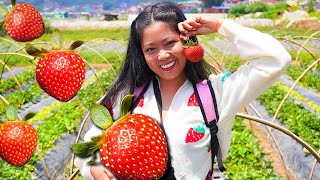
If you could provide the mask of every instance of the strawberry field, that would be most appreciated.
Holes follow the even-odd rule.
[[[85,133],[93,123],[88,118],[89,108],[94,104],[99,102],[108,89],[115,77],[124,57],[129,33],[129,29],[123,28],[114,28],[112,29],[103,29],[61,30],[62,37],[58,37],[52,41],[53,32],[47,33],[30,42],[16,42],[6,35],[0,36],[0,120],[4,121],[9,117],[7,111],[11,105],[18,107],[18,119],[22,119],[26,116],[30,116],[28,121],[36,131],[38,138],[38,144],[31,158],[25,165],[18,167],[11,165],[0,158],[0,179],[83,179],[74,165],[74,155],[70,148],[72,144],[82,140]],[[228,171],[224,173],[216,173],[216,178],[227,179],[288,179],[292,178],[301,179],[320,179],[320,140],[320,67],[319,63],[320,47],[320,37],[317,31],[308,30],[286,29],[282,27],[254,27],[261,31],[271,34],[281,42],[292,56],[292,62],[284,74],[263,94],[242,111],[236,119],[233,129],[233,135],[231,149],[225,164]],[[86,68],[83,81],[79,90],[76,95],[66,102],[58,101],[44,91],[36,80],[36,71],[39,58],[29,55],[46,52],[58,41],[62,43],[60,49],[71,49],[83,58]],[[236,69],[247,62],[240,58],[227,40],[217,34],[198,37],[205,48],[205,59],[212,64],[212,71],[216,73],[225,73]],[[72,43],[81,39],[81,45]],[[29,49],[30,45],[37,49]]]

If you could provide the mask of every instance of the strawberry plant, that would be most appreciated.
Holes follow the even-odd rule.
[[[6,114],[9,121],[4,122],[0,122],[0,157],[7,162],[15,166],[21,166],[25,164],[29,160],[36,148],[37,144],[37,134],[35,129],[31,125],[24,121],[15,121],[17,117],[18,113],[18,109],[14,105],[10,105],[8,109]]]
[[[3,93],[11,89],[16,88],[18,87],[17,82],[16,84],[15,80],[11,77],[6,79],[1,79],[0,84],[0,93]],[[22,84],[23,83],[33,80],[35,76],[34,71],[35,70],[28,70],[26,71],[16,75],[17,80]]]
[[[31,101],[43,93],[42,89],[39,87],[37,83],[33,82],[27,88],[21,91],[17,91],[6,96],[5,97],[10,103],[15,105],[18,107],[19,107],[23,104],[27,103]],[[3,115],[5,112],[7,108],[4,102],[0,101],[0,115]]]
[[[40,87],[48,94],[54,98],[60,101],[65,102],[70,100],[76,95],[84,81],[85,75],[86,70],[84,60],[73,50],[80,46],[85,42],[81,41],[76,41],[71,45],[69,49],[65,50],[60,50],[62,46],[63,42],[61,34],[59,31],[55,31],[51,40],[52,50],[38,49],[30,44],[26,44],[26,52],[29,54],[40,58],[37,64],[36,69],[36,79]]]
[[[113,122],[108,110],[104,107],[100,105],[95,105],[90,109],[90,114],[94,123],[105,131],[99,137],[93,137],[91,142],[82,142],[72,145],[72,149],[77,156],[86,157],[92,154],[97,150],[100,149],[100,154],[101,162],[114,173],[118,179],[157,179],[161,177],[165,171],[168,158],[168,153],[166,139],[164,133],[156,121],[147,116],[139,114],[133,114],[127,113],[131,105],[133,95],[128,95],[121,101],[121,117],[118,121]]]
[[[244,123],[244,119],[240,118],[236,118],[232,130],[232,137],[230,151],[226,160],[225,163],[227,170],[225,174],[226,178],[231,179],[282,179],[277,176],[272,167],[272,163],[271,161],[264,152],[257,139],[254,135],[252,130],[246,127]]]
[[[5,16],[4,22],[3,22],[6,32],[10,37],[16,41],[23,42],[30,41],[35,39],[41,36],[44,32],[44,24],[41,17],[39,12],[32,5],[28,4],[16,4],[16,0],[12,0],[12,9]],[[4,7],[1,9],[5,9]]]
[[[189,61],[194,62],[198,62],[203,59],[204,55],[204,51],[203,47],[199,44],[190,39],[188,39],[186,43],[184,45],[184,49],[183,51],[185,56]]]
[[[278,117],[292,132],[296,134],[303,139],[313,147],[316,149],[320,149],[320,144],[318,140],[320,137],[320,121],[316,114],[312,113],[304,108],[301,104],[295,104],[293,98],[288,98],[280,110]],[[278,107],[282,99],[285,95],[285,92],[276,86],[271,86],[265,93],[259,96],[258,100],[265,106],[267,110],[270,114],[274,114]]]

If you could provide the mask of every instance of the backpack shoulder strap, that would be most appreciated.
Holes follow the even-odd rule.
[[[206,125],[210,130],[211,140],[212,164],[212,168],[213,170],[213,166],[215,157],[217,157],[218,165],[220,171],[222,172],[226,170],[222,162],[222,157],[218,139],[217,137],[218,127],[216,124],[219,120],[219,116],[217,106],[215,95],[211,82],[209,80],[205,80],[203,81],[198,83],[194,85],[195,96],[200,104],[200,108]]]
[[[196,89],[198,92],[198,96],[201,102],[201,104],[203,108],[203,113],[204,113],[206,117],[205,119],[208,126],[212,120],[217,122],[219,120],[219,116],[217,106],[214,92],[210,81],[206,80],[203,81],[196,84]],[[196,95],[197,97],[197,92]]]
[[[150,81],[149,81],[143,85],[139,87],[135,88],[133,94],[134,94],[134,98],[130,108],[130,111],[132,111],[137,105],[140,99],[141,99],[148,88],[150,83]]]

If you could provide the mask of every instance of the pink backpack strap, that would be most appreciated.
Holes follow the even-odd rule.
[[[195,95],[200,105],[200,107],[206,126],[210,129],[211,141],[210,145],[211,143],[212,170],[214,162],[216,156],[217,157],[218,167],[221,172],[225,171],[226,170],[223,164],[222,160],[222,156],[220,147],[219,142],[217,135],[218,129],[217,123],[219,119],[219,117],[215,95],[211,82],[209,80],[205,80],[203,81],[198,83],[192,86],[194,86]]]
[[[144,88],[145,85],[141,85],[143,86],[137,87],[134,91],[134,98],[133,102],[135,102],[136,101],[138,97],[141,93]]]
[[[196,84],[196,88],[198,92],[198,95],[202,105],[203,109],[202,111],[204,111],[205,117],[208,123],[208,125],[211,121],[215,120],[217,123],[218,119],[218,114],[217,107],[215,99],[215,96],[213,91],[212,86],[210,81],[205,80]]]
[[[149,81],[143,85],[139,87],[137,87],[135,88],[133,93],[134,95],[134,97],[130,110],[131,111],[135,108],[139,101],[143,96],[145,92],[148,88],[150,83],[150,81]]]

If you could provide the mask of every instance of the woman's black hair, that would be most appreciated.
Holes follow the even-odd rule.
[[[156,75],[148,66],[145,59],[141,46],[141,42],[143,30],[148,26],[154,22],[163,22],[168,23],[171,28],[175,31],[179,33],[177,24],[182,21],[186,20],[186,17],[176,4],[169,2],[161,2],[148,6],[143,9],[132,23],[129,40],[125,59],[123,63],[121,68],[120,73],[110,88],[102,104],[106,104],[108,101],[112,104],[120,98],[118,97],[130,93],[132,93],[135,88],[143,85]],[[195,63],[187,61],[186,65],[185,70],[186,75],[189,81],[196,83],[208,78],[209,74],[208,67],[207,63],[203,60]],[[197,38],[192,35],[191,39],[197,42]]]

